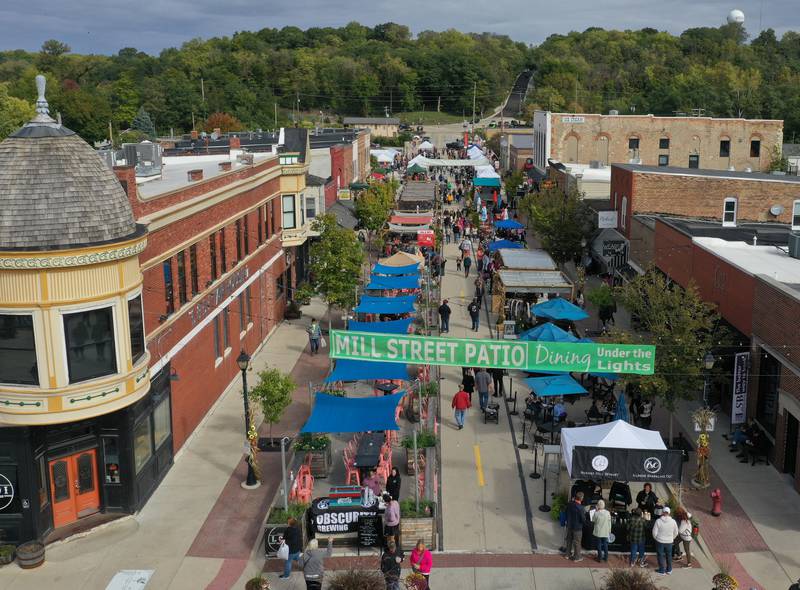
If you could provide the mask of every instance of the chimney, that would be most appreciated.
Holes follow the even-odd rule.
[[[192,130],[191,133],[191,139],[193,140],[197,140],[199,136],[197,130]]]
[[[230,171],[232,168],[232,162],[230,161],[222,161],[224,162],[219,162],[218,166],[220,171]]]
[[[232,149],[239,149],[241,148],[241,144],[240,139],[238,136],[232,136],[229,140],[229,148]]]
[[[188,171],[187,177],[189,182],[191,182],[203,180],[203,169],[194,169]]]

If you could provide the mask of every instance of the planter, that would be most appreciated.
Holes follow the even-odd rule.
[[[271,438],[265,437],[259,437],[258,442],[258,450],[264,452],[281,452],[281,443],[282,437],[275,437]],[[290,439],[285,444],[285,450],[287,454],[292,450],[292,437],[286,437]]]
[[[38,567],[44,563],[45,557],[45,548],[44,544],[38,541],[32,541],[21,544],[17,548],[17,561],[19,566],[23,569],[32,569]]]
[[[332,456],[331,445],[328,445],[325,449],[319,450],[313,450],[303,451],[306,457],[311,456],[310,466],[312,476],[316,478],[327,478],[329,475],[332,468]]]
[[[270,590],[269,580],[267,578],[259,576],[248,581],[245,586],[245,590]]]
[[[404,550],[409,551],[413,549],[419,539],[423,540],[427,547],[435,547],[435,520],[432,516],[422,518],[401,518],[400,527],[400,535],[401,545]]]
[[[13,561],[15,557],[16,547],[13,545],[2,545],[0,548],[0,566],[7,565]]]
[[[413,449],[406,448],[406,471],[407,475],[416,475],[413,458]],[[417,462],[420,469],[424,471],[427,459],[427,448],[418,448],[418,458]]]

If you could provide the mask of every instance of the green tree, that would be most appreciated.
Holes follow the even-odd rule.
[[[585,244],[591,236],[593,225],[591,212],[576,190],[566,193],[556,187],[538,194],[532,193],[523,198],[522,208],[527,213],[530,225],[540,240],[542,246],[558,264],[580,259]]]
[[[148,138],[153,139],[156,137],[156,131],[150,114],[145,110],[144,106],[140,106],[138,111],[132,122],[132,127],[146,135]]]
[[[369,189],[360,195],[355,201],[355,215],[359,222],[360,226],[367,230],[367,251],[369,256],[371,249],[372,240],[376,233],[383,229],[388,220],[394,205],[397,185],[395,180],[390,182],[372,184]]]
[[[639,322],[641,329],[637,334],[613,334],[615,338],[625,341],[652,344],[656,346],[655,371],[653,375],[637,376],[626,376],[626,381],[638,385],[643,395],[655,398],[670,414],[669,439],[673,438],[673,415],[680,399],[695,399],[703,383],[704,357],[710,350],[714,341],[714,331],[719,319],[715,309],[701,298],[694,284],[689,284],[685,290],[655,269],[649,269],[644,275],[638,276],[618,290],[618,296],[623,305]]]
[[[783,156],[780,150],[777,146],[773,146],[770,163],[768,164],[767,169],[768,172],[777,171],[784,171],[784,172],[788,170],[789,163],[787,158]]]
[[[4,139],[34,117],[35,110],[32,104],[21,99],[8,95],[8,85],[0,83],[0,141]]]
[[[249,391],[250,395],[260,408],[265,422],[269,423],[269,437],[272,441],[272,426],[280,421],[286,409],[292,403],[292,394],[296,386],[291,377],[274,368],[258,372],[259,382]]]
[[[504,186],[507,199],[511,199],[515,196],[517,191],[522,185],[524,181],[524,177],[521,171],[517,170],[513,170],[507,177],[504,182]]]

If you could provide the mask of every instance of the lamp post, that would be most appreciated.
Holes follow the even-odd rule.
[[[703,400],[703,405],[706,409],[709,406],[708,401],[711,372],[715,363],[715,357],[709,350],[706,354],[703,360],[705,369],[704,379]]]
[[[254,489],[260,487],[260,482],[256,477],[250,458],[249,450],[250,446],[250,421],[249,404],[246,373],[249,368],[251,357],[242,349],[236,361],[242,373],[243,393],[246,441],[248,455],[246,460],[248,469],[246,482],[242,482],[241,486],[246,489]]]

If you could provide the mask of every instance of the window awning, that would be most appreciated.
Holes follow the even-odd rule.
[[[315,404],[311,415],[301,430],[302,433],[357,432],[392,430],[399,430],[395,417],[395,410],[406,392],[400,392],[387,396],[360,398],[337,397],[319,392],[315,394]]]
[[[384,297],[378,297],[365,295],[362,296],[359,304],[354,311],[360,313],[398,314],[405,313],[410,313],[414,311],[414,303],[416,299],[414,296]]]
[[[325,382],[372,380],[377,379],[396,380],[408,380],[407,364],[397,363],[342,359],[337,359],[335,365],[335,367],[332,373],[326,377]]]
[[[404,318],[404,319],[385,321],[365,322],[350,320],[348,324],[348,329],[354,331],[393,334],[404,334],[408,333],[408,328],[414,320],[413,318]]]

